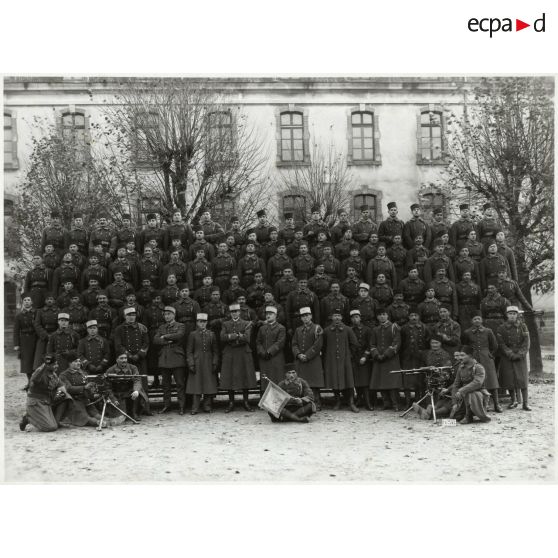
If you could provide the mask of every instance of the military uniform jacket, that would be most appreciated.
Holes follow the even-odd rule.
[[[362,357],[368,359],[371,352],[371,344],[372,330],[368,327],[361,324],[359,326],[353,325],[351,327],[356,339],[357,343],[357,347],[354,352],[354,359],[357,364]]]
[[[214,278],[216,282],[220,282],[228,286],[228,282],[230,279],[231,275],[233,275],[236,269],[236,261],[229,253],[223,254],[220,253],[215,256],[212,263],[214,272]]]
[[[290,258],[286,255],[276,254],[270,258],[267,263],[267,281],[273,286],[282,276],[282,271],[288,267],[292,268],[292,262]]]
[[[456,376],[452,388],[452,394],[454,398],[458,391],[463,395],[483,389],[485,378],[485,371],[483,366],[474,360],[473,363],[468,365],[462,364],[459,365],[456,372]]]
[[[407,250],[400,244],[394,244],[387,250],[386,255],[393,263],[395,267],[397,272],[398,280],[404,277],[407,263]]]
[[[381,222],[379,226],[378,231],[379,240],[385,243],[387,247],[391,246],[393,242],[393,237],[396,235],[400,235],[403,237],[404,222],[397,218],[388,217],[387,219]]]
[[[139,247],[138,245],[138,249],[142,254],[146,245],[148,245],[149,241],[153,239],[157,241],[157,247],[161,248],[164,246],[165,236],[165,230],[157,226],[153,228],[147,225],[143,230],[140,231],[138,239]]]
[[[299,314],[299,310],[304,307],[309,307],[312,311],[312,319],[319,323],[319,301],[317,296],[309,290],[298,290],[298,289],[289,293],[286,300],[286,309],[287,329],[293,329],[298,324],[300,319]]]
[[[469,252],[469,258],[470,256],[478,265],[485,256],[485,252],[484,247],[479,241],[473,241],[469,239],[463,245],[468,248]]]
[[[90,279],[97,279],[99,283],[100,288],[105,288],[107,284],[108,280],[108,274],[107,269],[103,266],[99,264],[87,266],[83,272],[81,276],[81,291],[85,290],[88,287]]]
[[[498,294],[493,297],[486,296],[481,302],[480,308],[483,319],[496,320],[505,320],[507,307],[510,304],[508,300],[500,295]]]
[[[108,375],[112,374],[117,375],[128,375],[133,377],[133,386],[129,392],[125,393],[120,393],[116,396],[122,397],[126,397],[130,395],[134,391],[138,391],[144,400],[149,399],[143,390],[141,382],[141,377],[138,369],[135,365],[128,363],[124,366],[120,366],[119,364],[115,364],[106,370],[106,374]]]
[[[477,228],[477,233],[480,240],[483,245],[487,247],[489,241],[495,240],[497,233],[502,231],[502,228],[500,224],[497,219],[491,218],[484,218],[479,221]]]
[[[35,336],[36,334],[35,323],[37,311],[33,308],[27,310],[23,310],[17,314],[15,318],[13,335],[14,341],[14,346],[21,346],[21,336],[26,335],[30,335]]]
[[[240,285],[244,288],[246,288],[254,282],[254,274],[260,271],[265,278],[266,274],[266,268],[262,259],[254,255],[247,255],[239,260],[238,267],[238,273],[240,280]]]
[[[453,263],[456,281],[460,281],[462,278],[464,273],[470,272],[473,280],[479,282],[479,273],[478,264],[470,257],[464,258],[460,256],[455,259]]]
[[[378,232],[378,226],[370,219],[362,220],[364,219],[360,219],[352,226],[353,238],[362,245],[366,244],[369,240],[370,234]]]
[[[203,311],[208,314],[208,327],[214,331],[218,331],[221,327],[222,323],[228,318],[228,308],[223,302],[219,301],[215,303],[211,301],[203,307]]]
[[[460,346],[461,336],[461,329],[460,324],[450,318],[445,321],[440,320],[431,327],[432,334],[445,335],[449,336],[449,340],[442,340],[442,349],[452,352],[455,351]]]
[[[158,363],[160,368],[182,368],[186,366],[186,355],[183,346],[183,340],[185,333],[185,325],[174,321],[174,322],[162,324],[158,329],[154,337],[154,344],[162,346],[159,355],[159,359]],[[165,334],[164,338],[160,337]]]
[[[54,270],[52,284],[53,292],[58,295],[62,291],[64,282],[71,281],[75,289],[79,289],[80,285],[80,271],[74,264],[63,264]]]
[[[180,261],[175,262],[171,262],[164,266],[161,278],[165,284],[169,275],[174,274],[176,277],[178,285],[185,285],[187,282],[187,266],[184,262]]]
[[[516,281],[509,279],[499,280],[498,281],[497,285],[499,293],[504,297],[509,300],[512,305],[516,305],[521,304],[522,307],[527,309],[531,308],[531,306],[526,299],[519,287]]]
[[[104,252],[108,253],[110,251],[113,234],[111,229],[107,226],[103,227],[98,227],[91,232],[89,239],[89,253],[93,253],[95,241],[100,241],[103,248]]]
[[[439,301],[435,298],[430,299],[425,299],[420,303],[418,304],[417,308],[421,321],[427,324],[431,324],[437,322],[439,319],[439,309],[441,305]]]
[[[90,320],[97,320],[99,332],[102,336],[108,339],[110,337],[113,330],[117,325],[118,318],[116,310],[108,305],[104,306],[99,305],[89,311],[88,318]]]
[[[326,224],[321,220],[317,221],[312,221],[303,227],[303,236],[307,239],[309,243],[314,244],[317,242],[318,234],[320,232],[324,232],[327,238],[329,238],[329,230]]]
[[[431,233],[431,243],[425,246],[431,251],[433,242],[437,237],[438,233],[442,232],[443,233],[447,233],[449,236],[450,227],[446,223],[442,221],[438,221],[434,220],[430,225]]]
[[[357,241],[353,240],[343,240],[336,244],[334,251],[335,257],[341,261],[345,260],[350,257],[350,253],[351,249],[356,249],[360,252],[360,245]]]
[[[59,376],[60,381],[64,384],[68,393],[74,398],[80,398],[84,396],[85,385],[88,383],[86,374],[81,369],[73,370],[70,368],[66,368]]]
[[[340,279],[343,279],[347,277],[347,271],[349,267],[353,267],[356,272],[358,278],[365,279],[367,264],[363,258],[358,256],[356,257],[350,257],[341,262],[341,268],[339,276]]]
[[[209,276],[213,277],[213,266],[206,258],[199,259],[197,258],[191,261],[187,267],[187,279],[190,290],[192,291],[202,286],[204,277]]]
[[[42,257],[43,261],[43,264],[48,268],[53,271],[59,266],[61,261],[60,257],[57,253],[53,252],[55,253],[49,254],[43,253]]]
[[[512,280],[518,282],[517,266],[513,250],[505,244],[498,244],[498,253],[505,258],[508,263],[510,271],[510,276]]]
[[[50,291],[52,280],[52,271],[43,264],[34,268],[27,272],[24,287],[25,292],[29,292],[33,289],[49,289]]]
[[[223,237],[225,232],[223,227],[218,223],[212,220],[206,221],[201,221],[200,219],[199,225],[204,232],[204,239],[213,244],[219,242]]]
[[[159,262],[153,258],[143,258],[139,263],[139,280],[140,282],[145,279],[149,279],[151,282],[151,284],[154,288],[158,288],[160,281],[160,277],[162,269],[160,262]]]
[[[469,232],[475,229],[474,223],[470,219],[466,219],[460,218],[450,226],[449,242],[459,251],[465,244],[468,239]]]
[[[92,374],[96,374],[102,372],[109,362],[110,356],[110,345],[108,340],[98,335],[94,336],[87,335],[87,336],[80,340],[78,346],[78,357],[81,359],[83,367]]]
[[[254,228],[254,231],[256,234],[257,241],[262,245],[268,243],[270,239],[270,224],[262,224],[258,223]]]
[[[400,281],[399,288],[403,294],[405,302],[413,306],[417,305],[424,300],[425,288],[425,282],[418,278],[414,280],[408,277]]]
[[[79,336],[73,329],[68,328],[65,330],[59,329],[52,333],[48,341],[46,352],[50,352],[56,354],[56,360],[61,368],[63,369],[67,368],[72,355],[69,355],[70,351],[74,351],[77,349],[79,341]]]
[[[165,305],[162,303],[152,303],[145,308],[145,324],[148,329],[149,334],[151,340],[152,340],[159,326],[165,323],[164,318],[164,309]],[[178,317],[179,313],[177,308],[176,316]]]
[[[359,296],[359,286],[361,281],[357,278],[347,278],[340,283],[340,289],[342,294],[351,301]]]
[[[429,348],[430,333],[426,325],[421,322],[415,324],[407,323],[401,326],[401,357],[408,359],[419,359],[422,353]]]
[[[189,251],[189,259],[192,260],[196,259],[196,252],[201,249],[205,250],[204,251],[204,256],[207,260],[211,262],[215,255],[215,250],[213,245],[211,244],[204,238],[203,240],[197,240],[190,246]]]
[[[405,303],[399,303],[393,302],[388,308],[388,313],[389,321],[395,323],[401,327],[408,322],[410,309],[409,305]]]
[[[86,331],[85,323],[87,320],[88,309],[84,305],[77,303],[79,304],[71,304],[61,310],[69,314],[69,323],[71,328],[75,331],[81,336],[85,335]]]
[[[311,291],[315,293],[320,300],[327,296],[330,291],[332,280],[329,276],[325,274],[320,275],[316,274],[308,280],[308,286]]]
[[[497,284],[499,271],[505,271],[510,276],[510,270],[507,261],[504,257],[497,253],[494,255],[488,255],[482,259],[479,266],[480,280],[480,285],[483,291],[486,291],[488,284]]]
[[[393,291],[391,287],[386,283],[381,284],[377,283],[370,289],[370,296],[378,302],[381,306],[386,307],[390,305],[393,300]]]
[[[300,254],[299,249],[302,244],[308,244],[306,240],[302,239],[298,240],[293,238],[292,242],[287,245],[287,254],[291,259],[291,260],[298,256]]]
[[[435,350],[430,349],[424,353],[424,365],[427,366],[441,367],[448,366],[452,366],[452,361],[450,356],[445,350],[441,349]]]
[[[59,254],[63,252],[65,247],[66,233],[65,229],[62,227],[51,226],[44,229],[42,236],[41,247],[41,251],[44,252],[47,244],[53,244],[55,251]]]
[[[480,288],[476,283],[461,281],[455,285],[459,308],[466,306],[477,308],[480,308],[481,296]]]
[[[211,301],[211,294],[214,288],[213,285],[207,286],[204,285],[195,291],[193,299],[198,303],[200,308]]]
[[[354,377],[352,363],[359,349],[358,343],[352,328],[342,324],[332,324],[324,329],[324,340],[323,359],[326,387],[336,390],[340,390],[349,389],[354,387]]]
[[[378,242],[372,243],[368,242],[368,243],[364,245],[361,249],[360,254],[361,258],[367,263],[372,259],[376,257],[378,248]]]
[[[135,249],[139,249],[139,235],[138,231],[130,227],[122,227],[116,230],[114,235],[111,240],[111,245],[110,249],[111,253],[116,253],[117,249],[121,247],[125,247],[130,242],[134,242]]]
[[[281,305],[285,306],[288,294],[298,288],[298,281],[293,277],[289,280],[282,278],[275,284],[274,291],[274,297]]]
[[[245,236],[243,232],[239,229],[231,229],[227,231],[226,232],[226,237],[232,236],[234,238],[235,244],[237,248],[243,245],[245,241]]]
[[[168,251],[172,246],[172,238],[180,238],[182,246],[187,246],[191,239],[191,229],[182,223],[173,222],[169,224],[165,231],[164,237],[163,250]]]
[[[403,230],[403,241],[407,249],[412,248],[415,244],[415,238],[420,234],[423,238],[423,242],[425,246],[430,246],[432,239],[432,234],[430,226],[420,217],[416,218],[414,217],[405,223]]]
[[[58,329],[57,317],[59,310],[56,306],[45,306],[38,310],[35,315],[34,326],[37,334],[41,340],[46,341],[51,334]]]
[[[324,266],[324,273],[328,275],[333,279],[339,278],[340,270],[340,263],[337,259],[332,256],[324,256],[316,263],[322,263]]]
[[[279,239],[285,242],[286,246],[292,243],[294,239],[295,231],[295,227],[294,225],[290,227],[289,226],[285,226],[284,228],[279,231]]]
[[[421,245],[416,245],[407,251],[406,261],[407,269],[408,269],[416,265],[419,270],[419,274],[423,270],[427,260],[430,256],[430,252],[425,246]]]
[[[458,310],[458,304],[455,283],[446,278],[442,279],[435,279],[428,284],[427,288],[433,288],[435,292],[435,298],[443,305],[448,308],[453,316],[457,316]]]
[[[373,285],[376,281],[376,279],[379,274],[384,274],[386,278],[386,282],[393,288],[397,288],[397,278],[394,264],[385,256],[383,257],[377,256],[370,260],[367,267],[367,273],[366,273],[368,284]]]
[[[361,314],[361,322],[369,327],[373,327],[376,323],[376,316],[378,305],[376,301],[369,296],[363,298],[359,296],[352,301],[351,305],[351,309],[358,309]]]
[[[149,306],[152,302],[154,297],[155,289],[150,286],[146,287],[142,287],[136,291],[136,299],[138,303],[145,307]]]
[[[348,221],[340,221],[330,228],[330,234],[331,242],[335,245],[343,240],[345,231],[352,227]],[[368,239],[366,237],[365,243]]]
[[[222,298],[223,302],[228,305],[235,303],[239,296],[247,296],[246,290],[239,286],[234,288],[232,287],[228,289],[223,293]]]
[[[293,268],[294,273],[297,278],[300,274],[304,273],[310,276],[312,275],[315,267],[315,262],[313,257],[308,254],[296,256],[293,261]]]
[[[138,285],[138,279],[137,270],[136,266],[125,257],[123,258],[117,258],[116,260],[109,264],[108,271],[109,275],[108,278],[109,282],[113,282],[115,273],[120,272],[123,274],[123,280],[135,287],[139,286]]]
[[[251,308],[255,308],[262,305],[265,299],[264,292],[272,292],[270,286],[265,283],[261,282],[262,283],[255,283],[247,288],[247,294],[246,299],[247,303]]]
[[[80,253],[84,256],[88,256],[89,242],[89,234],[87,230],[82,227],[78,227],[73,226],[66,234],[65,244],[65,248],[68,249],[71,244],[76,244]]]
[[[136,322],[132,324],[124,323],[115,328],[114,333],[114,344],[117,355],[121,352],[127,352],[128,358],[133,357],[145,358],[149,345],[149,337],[147,327],[142,324]]]
[[[337,295],[329,294],[321,301],[320,312],[321,321],[322,325],[329,325],[333,311],[337,311],[341,313],[344,322],[348,324],[349,318],[350,303],[348,298],[342,294]]]
[[[106,288],[106,294],[108,298],[110,305],[115,308],[119,308],[124,305],[125,301],[127,295],[134,292],[133,287],[131,284],[124,281],[119,282],[114,282]]]
[[[286,339],[286,332],[285,327],[275,321],[273,324],[266,323],[260,327],[257,334],[256,343],[257,352],[260,358],[260,371],[274,382],[279,383],[284,376],[285,363],[284,354],[284,350]]]
[[[313,388],[319,388],[324,386],[324,380],[322,362],[320,356],[323,344],[323,329],[317,324],[311,323],[308,325],[303,325],[297,328],[293,336],[292,343],[292,351],[295,361],[295,366],[298,374]],[[304,354],[308,359],[303,363],[298,357],[299,354]]]

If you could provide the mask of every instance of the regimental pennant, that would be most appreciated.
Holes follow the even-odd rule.
[[[261,408],[272,414],[275,418],[279,418],[283,409],[291,398],[291,396],[269,379],[267,387],[258,405]]]

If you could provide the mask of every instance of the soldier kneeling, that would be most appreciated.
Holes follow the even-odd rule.
[[[297,373],[294,369],[292,365],[286,367],[285,379],[279,383],[279,387],[285,391],[291,398],[282,410],[280,414],[280,418],[277,418],[270,413],[269,414],[273,422],[287,422],[291,421],[295,422],[308,423],[310,417],[316,410],[313,392],[308,383],[303,379],[298,377]]]

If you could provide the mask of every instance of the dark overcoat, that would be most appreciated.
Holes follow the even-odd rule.
[[[354,389],[354,380],[352,364],[353,355],[358,351],[358,342],[352,329],[342,323],[337,325],[333,324],[324,329],[324,347],[323,358],[326,387],[335,390]]]
[[[296,329],[292,341],[292,350],[295,361],[297,374],[303,379],[307,381],[312,388],[320,388],[324,387],[324,379],[322,363],[320,356],[323,345],[323,331],[322,326],[312,323],[308,325],[303,325]],[[303,353],[308,359],[303,362],[297,357]]]
[[[257,384],[252,357],[252,351],[250,345],[252,323],[241,319],[225,321],[222,325],[220,334],[222,343],[224,347],[223,350],[220,381],[220,388],[229,391],[243,390],[256,388]]]
[[[396,325],[387,320],[385,323],[375,327],[372,332],[372,348],[373,367],[370,388],[374,390],[382,390],[399,389],[403,388],[403,384],[401,374],[391,374],[391,371],[401,370],[399,354],[401,342],[400,328]]]
[[[491,329],[483,326],[477,327],[473,326],[465,331],[463,335],[463,342],[473,347],[474,351],[473,356],[485,369],[485,378],[484,387],[488,390],[497,389],[499,386],[494,359],[498,348],[498,342],[494,334]]]
[[[209,395],[217,393],[217,369],[219,361],[218,345],[216,337],[213,331],[196,329],[188,337],[186,353],[189,370],[189,373],[186,388],[186,393],[200,395]]]
[[[497,329],[497,335],[500,351],[499,375],[500,387],[508,389],[523,389],[528,388],[528,374],[527,355],[529,350],[530,342],[529,333],[527,327],[524,323],[516,323],[506,322]]]
[[[284,348],[286,340],[286,332],[285,327],[280,324],[277,321],[272,324],[266,323],[259,328],[256,341],[257,351],[259,358],[260,372],[265,375],[275,383],[279,383],[284,377],[285,369]]]

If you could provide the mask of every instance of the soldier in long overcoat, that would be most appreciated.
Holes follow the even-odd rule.
[[[25,280],[24,289],[31,297],[35,308],[39,309],[43,307],[46,294],[50,291],[52,284],[52,270],[45,266],[40,255],[35,255],[33,258],[33,268],[27,272]]]
[[[331,323],[330,317],[334,308],[341,311],[344,321],[348,323],[349,319],[350,302],[347,297],[340,293],[340,285],[338,280],[333,280],[330,286],[330,293],[321,300],[320,311],[321,324],[324,328]]]
[[[354,382],[358,398],[357,405],[363,403],[367,410],[373,410],[373,405],[371,404],[369,387],[371,378],[372,368],[372,364],[370,359],[371,351],[371,342],[372,330],[361,323],[360,310],[351,310],[350,314],[352,325],[352,329],[358,344],[358,349],[353,352],[353,370]]]
[[[469,204],[461,204],[459,207],[461,213],[461,217],[450,226],[450,243],[459,251],[466,242],[469,236],[469,232],[475,229],[474,224],[469,215]]]
[[[354,401],[354,380],[352,364],[353,357],[358,350],[358,342],[352,329],[342,323],[342,316],[340,312],[334,312],[332,316],[332,324],[324,329],[324,340],[323,361],[326,387],[333,390],[335,397],[335,410],[340,409],[340,391],[345,392],[349,408],[354,412],[360,412]]]
[[[494,411],[498,413],[502,412],[499,402],[498,392],[499,384],[495,364],[495,358],[498,348],[498,342],[495,335],[490,328],[482,326],[482,319],[479,310],[472,319],[472,326],[464,331],[463,336],[463,342],[473,348],[473,356],[485,369],[485,379],[484,386],[492,395],[494,407]]]
[[[56,362],[60,370],[64,370],[68,368],[71,359],[75,358],[79,340],[79,335],[69,327],[69,314],[61,312],[58,315],[58,323],[59,327],[55,332],[50,335],[47,345],[47,353],[55,353]]]
[[[187,343],[186,354],[189,370],[186,393],[193,395],[191,415],[198,414],[201,396],[203,395],[203,411],[211,412],[212,397],[217,394],[217,379],[219,359],[219,348],[215,334],[207,328],[208,317],[206,313],[198,313],[196,319],[197,328],[189,335]]]
[[[243,391],[243,406],[247,411],[254,412],[248,401],[249,389],[254,389],[257,385],[252,356],[252,350],[250,346],[252,322],[240,319],[240,305],[235,303],[229,306],[231,318],[223,323],[220,335],[223,348],[220,382],[220,388],[228,391],[229,403],[225,412],[228,413],[234,410],[234,401],[235,391]]]
[[[471,277],[471,273],[467,271],[463,275],[462,280],[455,285],[456,292],[458,303],[458,321],[464,331],[471,326],[471,321],[474,314],[480,307],[481,297],[481,291],[479,285],[472,282]]]
[[[176,385],[178,404],[179,402],[179,414],[183,415],[185,410],[186,400],[186,354],[183,345],[183,338],[185,334],[185,328],[184,324],[176,322],[176,309],[171,306],[165,306],[163,315],[166,322],[159,327],[153,339],[153,344],[161,346],[158,363],[162,376],[163,400],[164,405],[159,414],[165,413],[169,411],[171,406],[171,377],[173,377]]]
[[[420,215],[421,212],[420,205],[415,203],[411,205],[411,210],[413,217],[405,223],[403,231],[403,240],[407,249],[411,249],[414,245],[414,241],[417,235],[421,234],[427,247],[431,244],[432,232],[430,227]]]
[[[273,306],[267,306],[265,309],[266,323],[259,328],[256,341],[256,345],[260,366],[260,373],[264,375],[277,384],[283,379],[285,366],[284,349],[286,338],[286,328],[277,322],[277,308]]]
[[[41,309],[37,310],[35,317],[34,326],[38,337],[36,345],[33,366],[34,370],[42,364],[48,341],[50,335],[56,331],[58,327],[58,316],[59,310],[55,303],[55,298],[51,293],[47,293],[45,297],[45,304]]]
[[[450,356],[453,356],[454,352],[458,350],[461,343],[461,334],[462,330],[460,324],[450,318],[449,310],[442,306],[439,309],[439,320],[430,326],[431,333],[438,335],[442,338],[442,348],[450,354]]]
[[[308,382],[314,393],[314,397],[318,410],[321,410],[320,395],[320,388],[324,388],[324,376],[322,362],[320,357],[323,344],[323,330],[321,326],[312,322],[312,314],[310,308],[302,308],[300,312],[303,325],[296,329],[292,341],[292,353],[295,360],[295,365],[297,373],[301,378]]]
[[[98,324],[96,320],[90,320],[86,322],[87,335],[79,341],[78,345],[77,354],[81,361],[81,365],[85,371],[91,374],[99,374],[104,372],[108,366],[110,358],[110,346],[109,341],[99,335]]]
[[[501,357],[499,365],[499,379],[501,387],[509,390],[511,397],[509,408],[516,408],[520,389],[523,402],[522,410],[531,411],[528,402],[528,374],[527,355],[529,351],[530,341],[529,333],[526,325],[518,320],[519,313],[517,306],[508,306],[507,311],[507,321],[498,327],[497,334]]]
[[[14,350],[17,352],[20,359],[20,372],[26,374],[28,382],[33,372],[33,367],[34,357],[37,341],[37,333],[35,328],[36,310],[32,304],[32,299],[30,295],[24,294],[22,297],[22,310],[16,315],[14,324],[13,337],[13,342]]]
[[[393,408],[399,411],[399,393],[403,386],[401,374],[391,374],[391,371],[401,370],[399,353],[401,346],[400,328],[389,321],[387,309],[380,308],[377,313],[379,324],[372,331],[372,341],[371,354],[373,362],[372,376],[370,385],[370,389],[376,391],[382,391],[384,409]],[[391,400],[391,408],[389,402]]]
[[[495,285],[489,285],[487,291],[487,296],[481,300],[480,308],[482,317],[484,321],[485,326],[490,328],[497,335],[498,328],[503,324],[506,318],[506,310],[510,303],[508,300],[499,294]]]
[[[403,236],[404,222],[397,218],[398,209],[397,208],[396,202],[389,202],[387,206],[389,214],[388,218],[380,223],[378,230],[379,241],[384,242],[388,248],[392,245],[394,236],[397,235]]]

